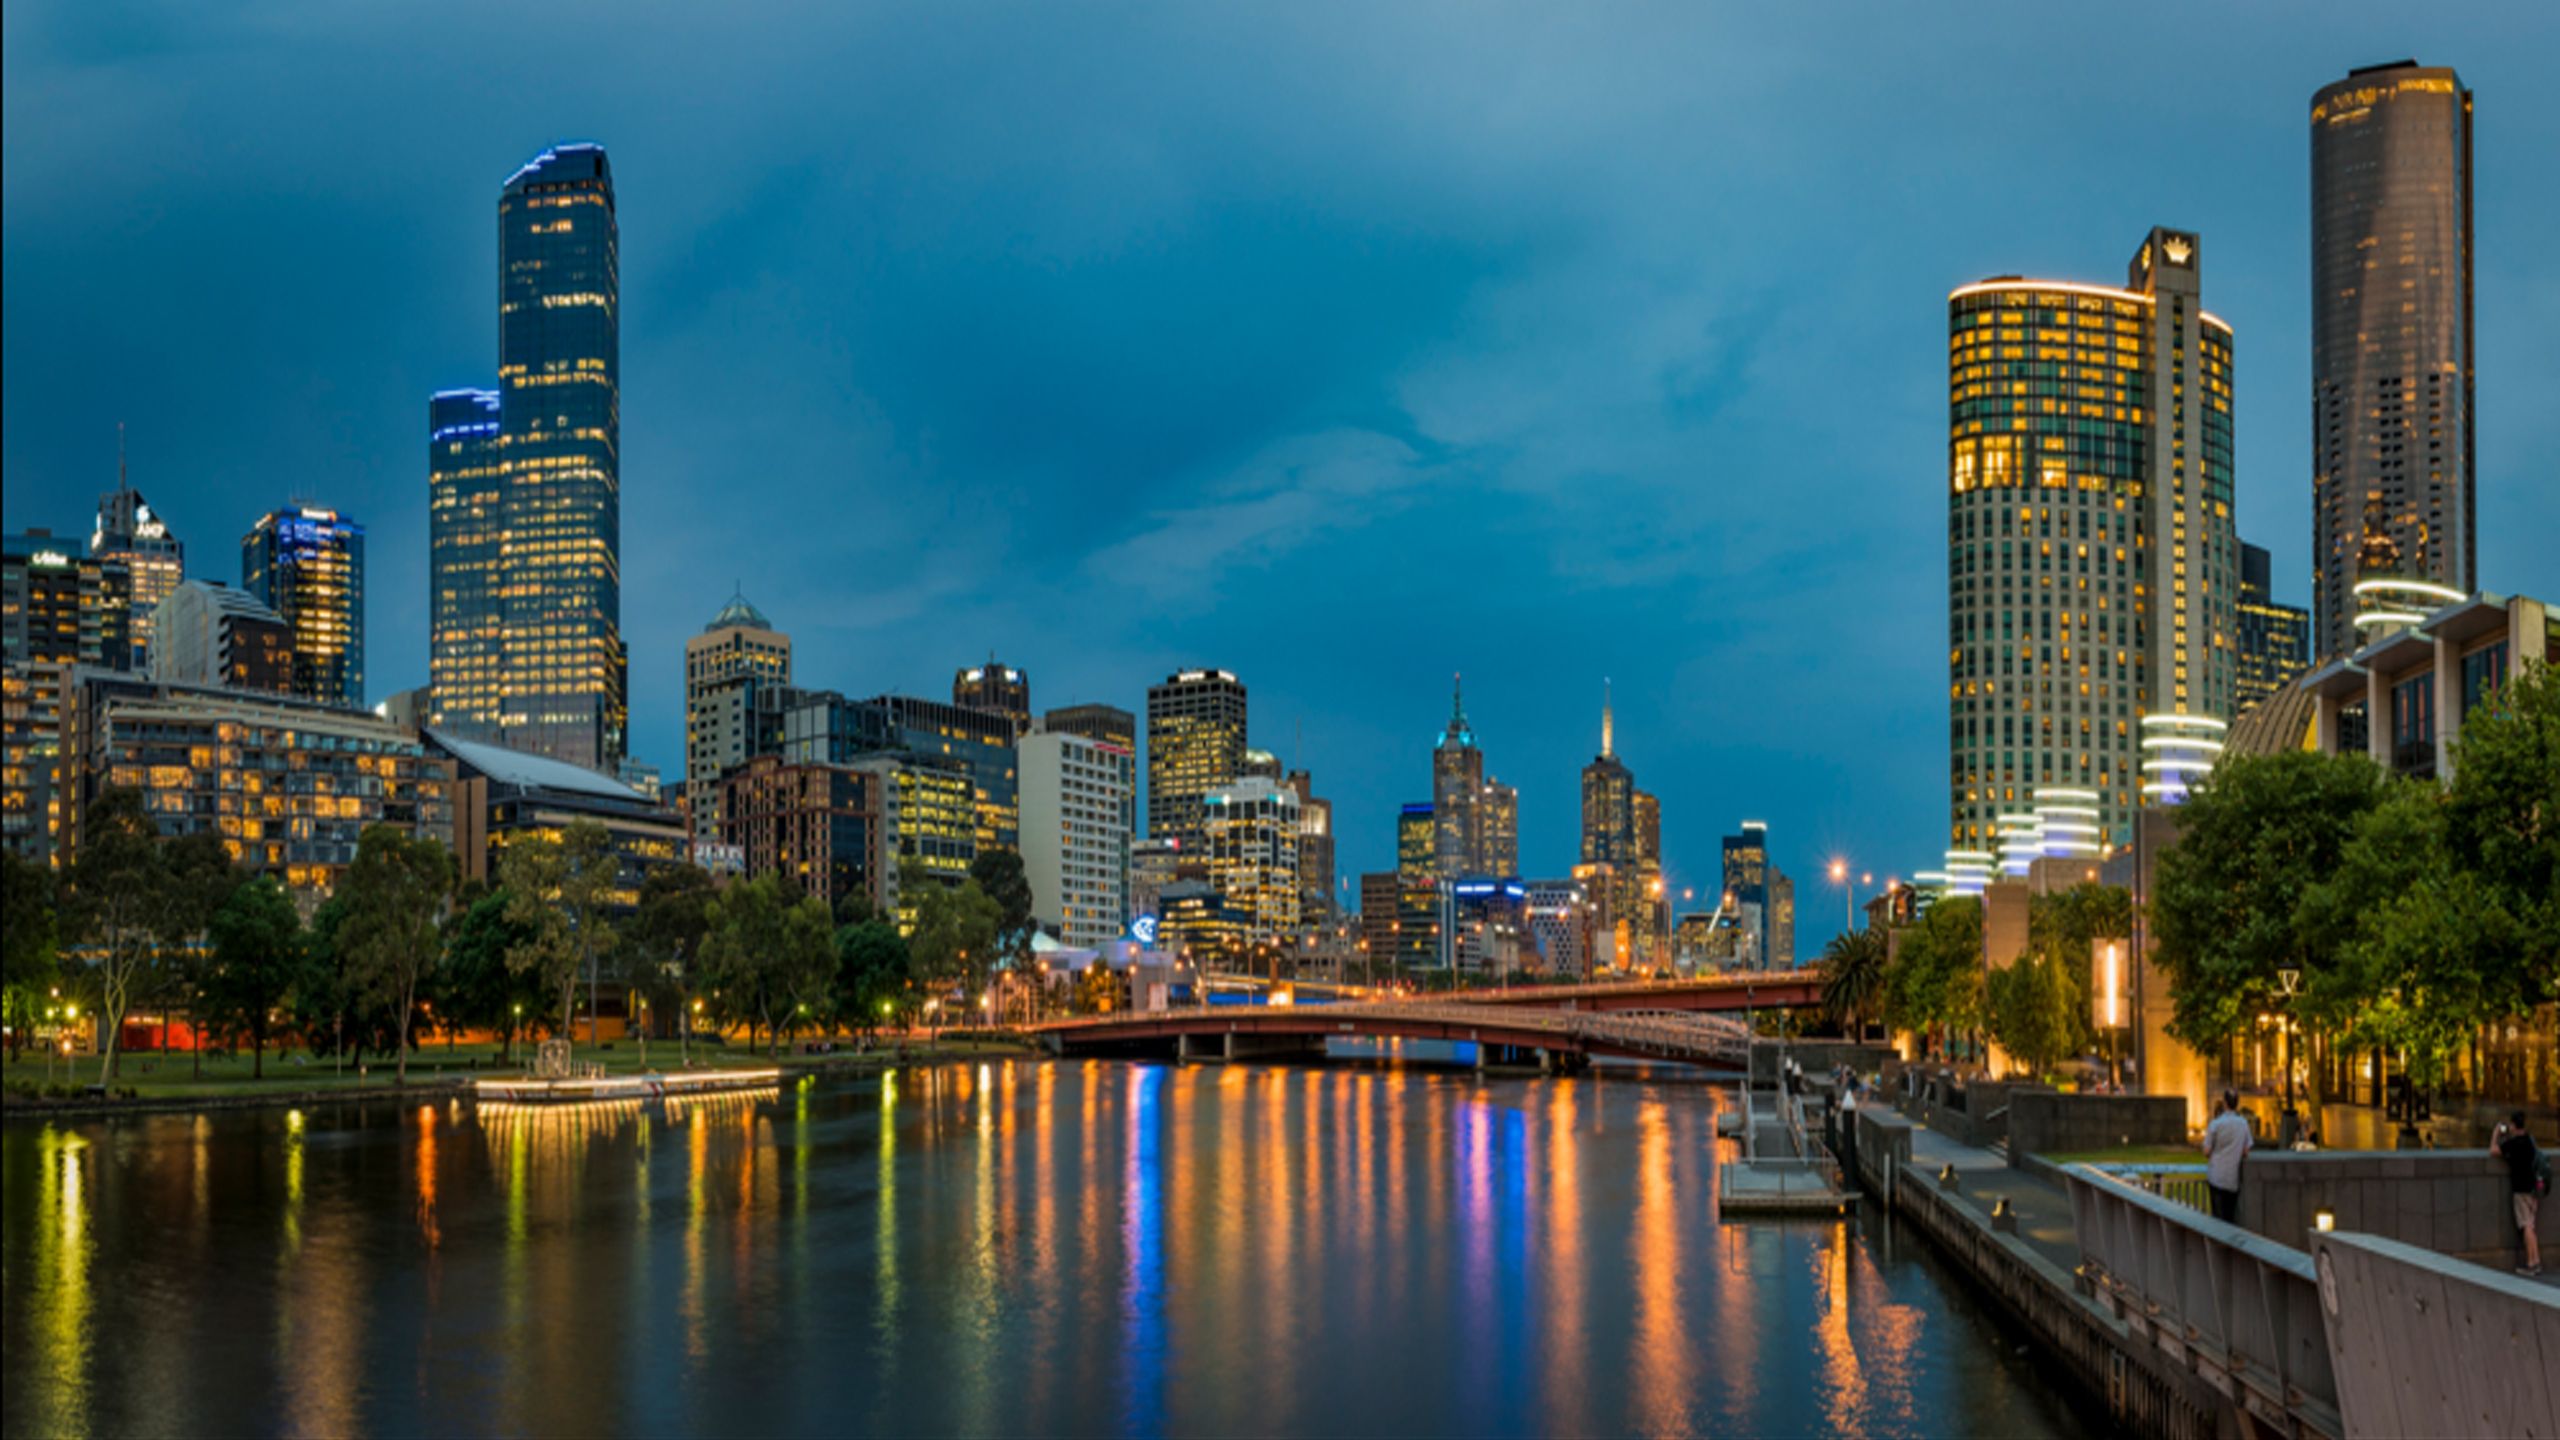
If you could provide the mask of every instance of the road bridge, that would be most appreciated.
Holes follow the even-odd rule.
[[[1280,989],[1292,991],[1302,999],[1316,997],[1362,1000],[1403,999],[1467,1005],[1549,1007],[1573,1011],[1658,1010],[1741,1012],[1756,1009],[1812,1008],[1821,1005],[1821,977],[1813,971],[1777,971],[1664,980],[1631,980],[1570,984],[1491,987],[1402,996],[1388,987],[1305,980],[1277,982]],[[1260,976],[1203,973],[1203,987],[1232,991],[1270,991],[1274,983]]]
[[[1182,1058],[1236,1059],[1321,1054],[1324,1041],[1335,1038],[1435,1040],[1478,1045],[1479,1063],[1536,1063],[1542,1068],[1574,1067],[1596,1054],[1742,1070],[1747,1063],[1751,1038],[1744,1024],[1728,1017],[1668,1009],[1568,1010],[1549,1005],[1489,1005],[1436,998],[1428,1000],[1361,1001],[1336,1004],[1188,1008],[1056,1021],[1030,1027],[1042,1044],[1054,1054],[1171,1053]]]

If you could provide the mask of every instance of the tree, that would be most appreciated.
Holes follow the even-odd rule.
[[[770,873],[731,885],[711,900],[704,956],[724,1014],[747,1019],[751,1046],[760,1026],[767,1037],[769,1051],[778,1048],[784,1026],[795,1025],[808,1006],[822,999],[836,969],[830,910],[823,898],[788,895],[779,877]]]
[[[1841,932],[1826,944],[1821,961],[1822,997],[1825,1014],[1845,1027],[1843,1031],[1853,1039],[1863,1039],[1865,1023],[1876,1016],[1882,1000],[1888,948],[1885,935],[1877,929],[1867,928]]]
[[[50,870],[11,851],[0,851],[0,1006],[7,1022],[12,1052],[22,1052],[39,1011],[58,979],[56,891]]]
[[[709,904],[716,891],[710,873],[694,865],[671,865],[652,870],[643,882],[638,908],[620,933],[619,967],[633,997],[658,1004],[662,1013],[672,1004],[680,1016],[692,990],[684,967],[689,963],[700,967],[709,924]],[[638,1028],[643,1066],[646,1062],[648,1029],[644,1022]],[[685,1058],[689,1065],[689,1036]]]
[[[69,872],[67,895],[72,934],[89,945],[95,959],[88,973],[96,988],[102,1085],[117,1077],[123,1020],[137,1001],[149,998],[168,982],[172,959],[209,918],[203,844],[190,845],[176,856],[160,835],[137,790],[115,786],[102,792],[85,811],[77,856]]]
[[[1018,851],[991,848],[980,851],[970,866],[970,879],[996,907],[995,937],[989,957],[1017,973],[1028,973],[1033,951],[1033,937],[1037,932],[1033,894]]]
[[[2058,891],[2031,897],[2029,950],[2055,962],[2066,984],[2070,1011],[2062,1056],[2085,1048],[2094,1041],[2092,965],[2097,941],[2131,937],[2131,893],[2122,887],[2086,882]]]
[[[837,962],[835,992],[840,1014],[852,1016],[860,1027],[869,1029],[904,1000],[910,981],[908,946],[891,921],[875,918],[838,927],[833,943]]]
[[[1987,999],[1991,1033],[2032,1075],[2042,1076],[2073,1050],[2078,1036],[2073,983],[2061,958],[2031,951],[2006,967],[1992,972],[1988,981]]]
[[[308,967],[306,982],[292,997],[293,1010],[307,1046],[316,1057],[320,1035],[329,1036],[333,1056],[341,1054],[350,1029],[355,1031],[360,1056],[364,1040],[355,1010],[357,993],[352,966],[341,939],[348,908],[343,893],[332,895],[317,906],[309,920],[305,938]]]
[[[2366,758],[2294,751],[2267,756],[2225,756],[2181,808],[2177,843],[2161,854],[2151,906],[2157,962],[2172,980],[2171,1033],[2207,1054],[2225,1047],[2259,1013],[2283,1004],[2280,970],[2297,969],[2307,981],[2303,1009],[2314,1022],[2341,1026],[2352,1018],[2353,995],[2324,977],[2332,954],[2305,925],[2300,910],[2304,895],[2334,875],[2361,818],[2381,800],[2384,774]]]
[[[208,925],[211,955],[199,996],[198,1019],[211,1019],[231,1035],[247,1035],[253,1054],[253,1078],[263,1078],[263,1058],[276,1015],[309,978],[309,959],[302,918],[293,900],[272,876],[258,875],[235,887]]]
[[[908,941],[916,975],[930,986],[940,990],[955,985],[972,994],[983,987],[983,974],[997,943],[1001,916],[997,905],[972,879],[955,886],[943,884],[912,866],[901,882],[901,898],[912,905],[915,919]]]
[[[2560,670],[2547,661],[2530,662],[2522,675],[2499,686],[2464,716],[2452,750],[2454,772],[2446,803],[2444,839],[2453,866],[2477,878],[2477,903],[2502,916],[2508,939],[2481,956],[2483,1005],[2493,1015],[2513,1015],[2560,999]]]
[[[1896,1028],[1935,1033],[1942,1054],[1949,1035],[1981,1028],[1985,1001],[1981,971],[1982,913],[1980,900],[1959,897],[1941,899],[1901,934],[1894,958],[1886,969],[1883,1010],[1888,1024]]]
[[[509,918],[510,896],[503,889],[487,891],[459,910],[458,918],[445,929],[446,952],[437,974],[437,1001],[452,1024],[485,1026],[502,1036],[502,1061],[512,1060],[512,1045],[528,1002],[538,1011],[545,994],[510,964],[510,953],[529,938],[526,928]]]
[[[568,825],[559,836],[527,835],[510,842],[501,861],[501,886],[510,896],[508,917],[524,929],[525,937],[509,954],[510,968],[535,975],[546,993],[558,992],[560,1037],[570,1038],[574,1017],[576,981],[582,973],[593,975],[597,955],[611,944],[610,904],[621,872],[607,832],[597,822],[581,820]],[[597,1040],[595,1017],[591,1015],[590,1043]]]
[[[439,928],[455,887],[456,865],[450,849],[431,837],[412,837],[392,825],[375,824],[361,832],[356,859],[342,883],[347,908],[338,943],[346,950],[359,990],[389,1011],[394,1035],[396,1081],[404,1085],[411,1026],[420,985],[442,953]]]
[[[1103,960],[1098,957],[1077,974],[1072,1003],[1078,1014],[1107,1014],[1112,1008],[1117,991],[1114,974]]]

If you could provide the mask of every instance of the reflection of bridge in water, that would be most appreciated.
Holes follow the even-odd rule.
[[[1276,1058],[1318,1055],[1330,1039],[1434,1040],[1476,1045],[1479,1064],[1537,1064],[1541,1069],[1574,1068],[1596,1055],[1665,1061],[1739,1071],[1747,1064],[1751,1036],[1745,1022],[1726,1012],[1818,1004],[1818,982],[1808,974],[1687,981],[1527,987],[1405,999],[1360,999],[1338,1003],[1186,1008],[1059,1021],[1032,1027],[1044,1045],[1056,1054],[1170,1054],[1180,1058]]]

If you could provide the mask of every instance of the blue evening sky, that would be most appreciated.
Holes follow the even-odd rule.
[[[1390,865],[1396,804],[1422,797],[1455,670],[1494,774],[1521,787],[1524,868],[1551,875],[1574,858],[1577,771],[1596,748],[1602,677],[1614,678],[1620,752],[1661,799],[1673,884],[1711,885],[1720,833],[1762,818],[1820,936],[1828,854],[1884,875],[1929,865],[1944,845],[1944,294],[1959,282],[2014,271],[2114,282],[2149,225],[2200,230],[2206,303],[2237,327],[2241,533],[2273,550],[2282,597],[2308,598],[2307,99],[2351,66],[2408,56],[2457,67],[2477,93],[2479,516],[2485,585],[2560,594],[2560,112],[2550,101],[2560,10],[2548,5],[1295,5],[360,5],[304,4],[11,3],[5,30],[5,524],[84,532],[127,421],[133,479],[180,532],[196,572],[236,582],[236,540],[259,511],[294,495],[338,506],[369,526],[369,688],[377,697],[425,678],[425,397],[493,378],[497,186],[548,141],[602,140],[619,184],[623,297],[623,562],[636,752],[680,771],[681,645],[738,582],[795,640],[803,683],[934,695],[989,650],[1031,672],[1035,706],[1101,700],[1140,710],[1146,684],[1186,664],[1234,668],[1251,686],[1254,741],[1310,768],[1337,806],[1343,874]]]

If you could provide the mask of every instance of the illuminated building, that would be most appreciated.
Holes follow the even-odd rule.
[[[1258,775],[1212,791],[1203,797],[1210,883],[1224,899],[1228,910],[1245,928],[1246,939],[1254,942],[1295,937],[1300,923],[1298,838],[1301,819],[1297,792]]]
[[[1372,965],[1393,964],[1398,952],[1401,882],[1397,872],[1364,872],[1359,879],[1359,915],[1361,940]]]
[[[1186,879],[1167,887],[1161,897],[1159,948],[1180,952],[1199,965],[1228,966],[1242,959],[1248,947],[1247,924],[1214,885]]]
[[[109,787],[134,789],[163,835],[209,832],[218,835],[236,864],[273,876],[297,891],[327,892],[351,865],[362,830],[379,823],[451,845],[456,821],[452,770],[413,733],[371,714],[270,693],[154,682],[128,674],[83,669],[73,672],[65,689],[60,748],[65,785],[62,864],[76,862],[85,810]]]
[[[1299,846],[1299,885],[1301,918],[1311,924],[1331,918],[1336,910],[1333,895],[1336,865],[1331,802],[1313,795],[1310,771],[1290,771],[1285,782],[1298,797],[1300,817]]]
[[[628,662],[620,632],[619,507],[618,237],[614,189],[602,147],[577,143],[547,150],[507,179],[498,202],[500,299],[498,390],[441,392],[430,401],[431,717],[442,728],[610,772],[624,756]]]
[[[199,580],[181,582],[153,614],[154,641],[148,667],[152,680],[169,684],[227,687],[294,695],[295,661],[292,633],[285,618],[255,597],[214,583]],[[333,697],[306,696],[300,697],[349,709]]]
[[[2364,642],[2352,654],[2331,658],[2296,683],[2309,703],[2295,709],[2290,726],[2277,732],[2255,723],[2235,728],[2230,748],[2245,751],[2309,748],[2332,754],[2361,752],[2394,773],[2449,781],[2460,752],[2455,742],[2466,719],[2498,687],[2522,675],[2530,664],[2560,662],[2560,609],[2533,597],[2484,594],[2441,600],[2425,610],[2368,621]],[[2352,712],[2361,712],[2371,723],[2344,724]]]
[[[1795,893],[1792,878],[1773,865],[1768,868],[1768,907],[1765,913],[1768,936],[1767,954],[1772,968],[1793,969],[1797,962],[1795,931]]]
[[[1408,968],[1421,968],[1437,962],[1438,873],[1436,867],[1437,824],[1433,806],[1427,803],[1407,803],[1400,810],[1397,832],[1397,899],[1395,909],[1395,963]]]
[[[952,690],[952,704],[1006,716],[1010,719],[1016,736],[1029,733],[1032,727],[1027,675],[1023,672],[997,663],[992,656],[986,664],[956,670]]]
[[[792,641],[740,593],[735,593],[697,634],[687,639],[685,650],[686,720],[683,795],[688,822],[697,841],[720,841],[726,832],[724,775],[752,757],[779,751],[781,701],[792,680]]]
[[[1587,896],[1595,939],[1586,947],[1594,969],[1621,968],[1636,963],[1639,941],[1649,928],[1646,886],[1637,832],[1636,791],[1631,772],[1614,752],[1614,711],[1605,690],[1600,754],[1582,770],[1580,860],[1573,873]]]
[[[2328,657],[2356,649],[2357,583],[2369,504],[2401,557],[2401,574],[2466,596],[2477,586],[2473,327],[2472,96],[2452,69],[2400,62],[2358,69],[2315,93],[2311,103],[2313,568],[2315,652]]]
[[[981,850],[1018,848],[1018,760],[1011,718],[989,712],[912,697],[884,695],[862,702],[884,716],[902,748],[915,754],[956,760],[970,777],[975,818],[974,846]]]
[[[1572,880],[1541,880],[1526,883],[1524,915],[1529,943],[1537,957],[1537,968],[1546,973],[1588,978],[1590,972],[1591,911],[1583,887]]]
[[[350,707],[362,707],[365,699],[364,646],[364,532],[362,526],[330,510],[295,504],[262,517],[242,541],[242,589],[282,616],[291,636],[291,692],[303,698]]]
[[[50,858],[61,823],[60,725],[64,685],[75,666],[125,671],[133,666],[131,572],[125,559],[83,556],[47,529],[35,528],[0,539],[0,687],[5,687],[5,719],[0,719],[0,844],[30,860]]]
[[[1202,796],[1237,780],[1242,775],[1247,729],[1247,691],[1236,675],[1220,670],[1193,669],[1176,673],[1149,690],[1147,705],[1147,828],[1149,836],[1181,838],[1186,848],[1197,848],[1205,838]]]
[[[2243,713],[2260,701],[2281,691],[2309,667],[2310,615],[2305,609],[2276,603],[2271,597],[2271,557],[2265,549],[2243,543],[2238,617],[2238,642],[2234,713]]]
[[[1479,790],[1475,805],[1474,825],[1476,842],[1473,869],[1479,873],[1498,875],[1518,874],[1518,796],[1515,787],[1488,778]]]
[[[1775,955],[1768,922],[1772,911],[1766,823],[1745,820],[1737,833],[1722,837],[1721,880],[1725,905],[1754,917],[1749,929],[1750,957],[1755,963]]]
[[[1436,741],[1432,757],[1435,871],[1445,878],[1478,871],[1479,837],[1476,806],[1485,782],[1484,759],[1466,719],[1460,686],[1453,681],[1452,714],[1445,731]]]
[[[1136,780],[1134,755],[1124,747],[1064,732],[1042,730],[1020,741],[1020,849],[1036,921],[1069,948],[1094,948],[1122,936],[1128,915],[1131,836]]]
[[[1443,968],[1496,976],[1533,968],[1540,957],[1528,921],[1527,888],[1519,879],[1469,876],[1442,886],[1438,962]]]
[[[124,626],[132,647],[131,668],[142,669],[147,662],[153,612],[185,577],[183,546],[147,502],[125,479],[119,430],[119,488],[102,495],[88,549],[91,558],[121,565],[129,577],[128,616]],[[123,669],[127,662],[111,659],[108,663]]]
[[[1084,704],[1050,709],[1042,716],[1041,729],[1077,735],[1115,745],[1135,755],[1137,748],[1135,716],[1124,710],[1106,704]]]
[[[2236,705],[2239,554],[2232,516],[2232,331],[2200,307],[2198,239],[2189,233],[2154,228],[2137,249],[2125,288],[2005,277],[1957,288],[1950,296],[1949,601],[1951,839],[1960,848],[1987,849],[2000,838],[1999,815],[2031,805],[2037,786],[2069,786],[2099,792],[2103,836],[2123,839],[2137,807],[2180,772],[2142,733],[2145,718],[2219,723]]]
[[[884,874],[875,891],[891,909],[898,906],[901,875],[910,861],[936,881],[955,887],[965,881],[978,852],[979,813],[972,778],[966,764],[947,757],[909,753],[866,756],[851,763],[876,778],[885,833],[882,844]],[[912,913],[902,910],[902,923],[912,924]]]
[[[718,782],[721,827],[715,838],[741,857],[742,874],[777,874],[802,893],[821,896],[832,906],[857,891],[884,909],[890,904],[886,857],[887,832],[880,775],[847,765],[786,763],[774,754],[759,754],[725,771]]]
[[[1184,850],[1177,841],[1168,838],[1148,837],[1131,840],[1128,918],[1161,914],[1161,896],[1170,886],[1186,882],[1206,883],[1207,869],[1204,852]]]
[[[455,768],[454,847],[462,881],[496,879],[506,847],[532,837],[557,839],[571,824],[587,820],[603,827],[617,862],[617,880],[608,899],[613,910],[626,915],[636,908],[642,885],[650,869],[686,863],[691,845],[681,815],[605,773],[556,758],[427,730],[422,734],[431,754],[449,757]]]

